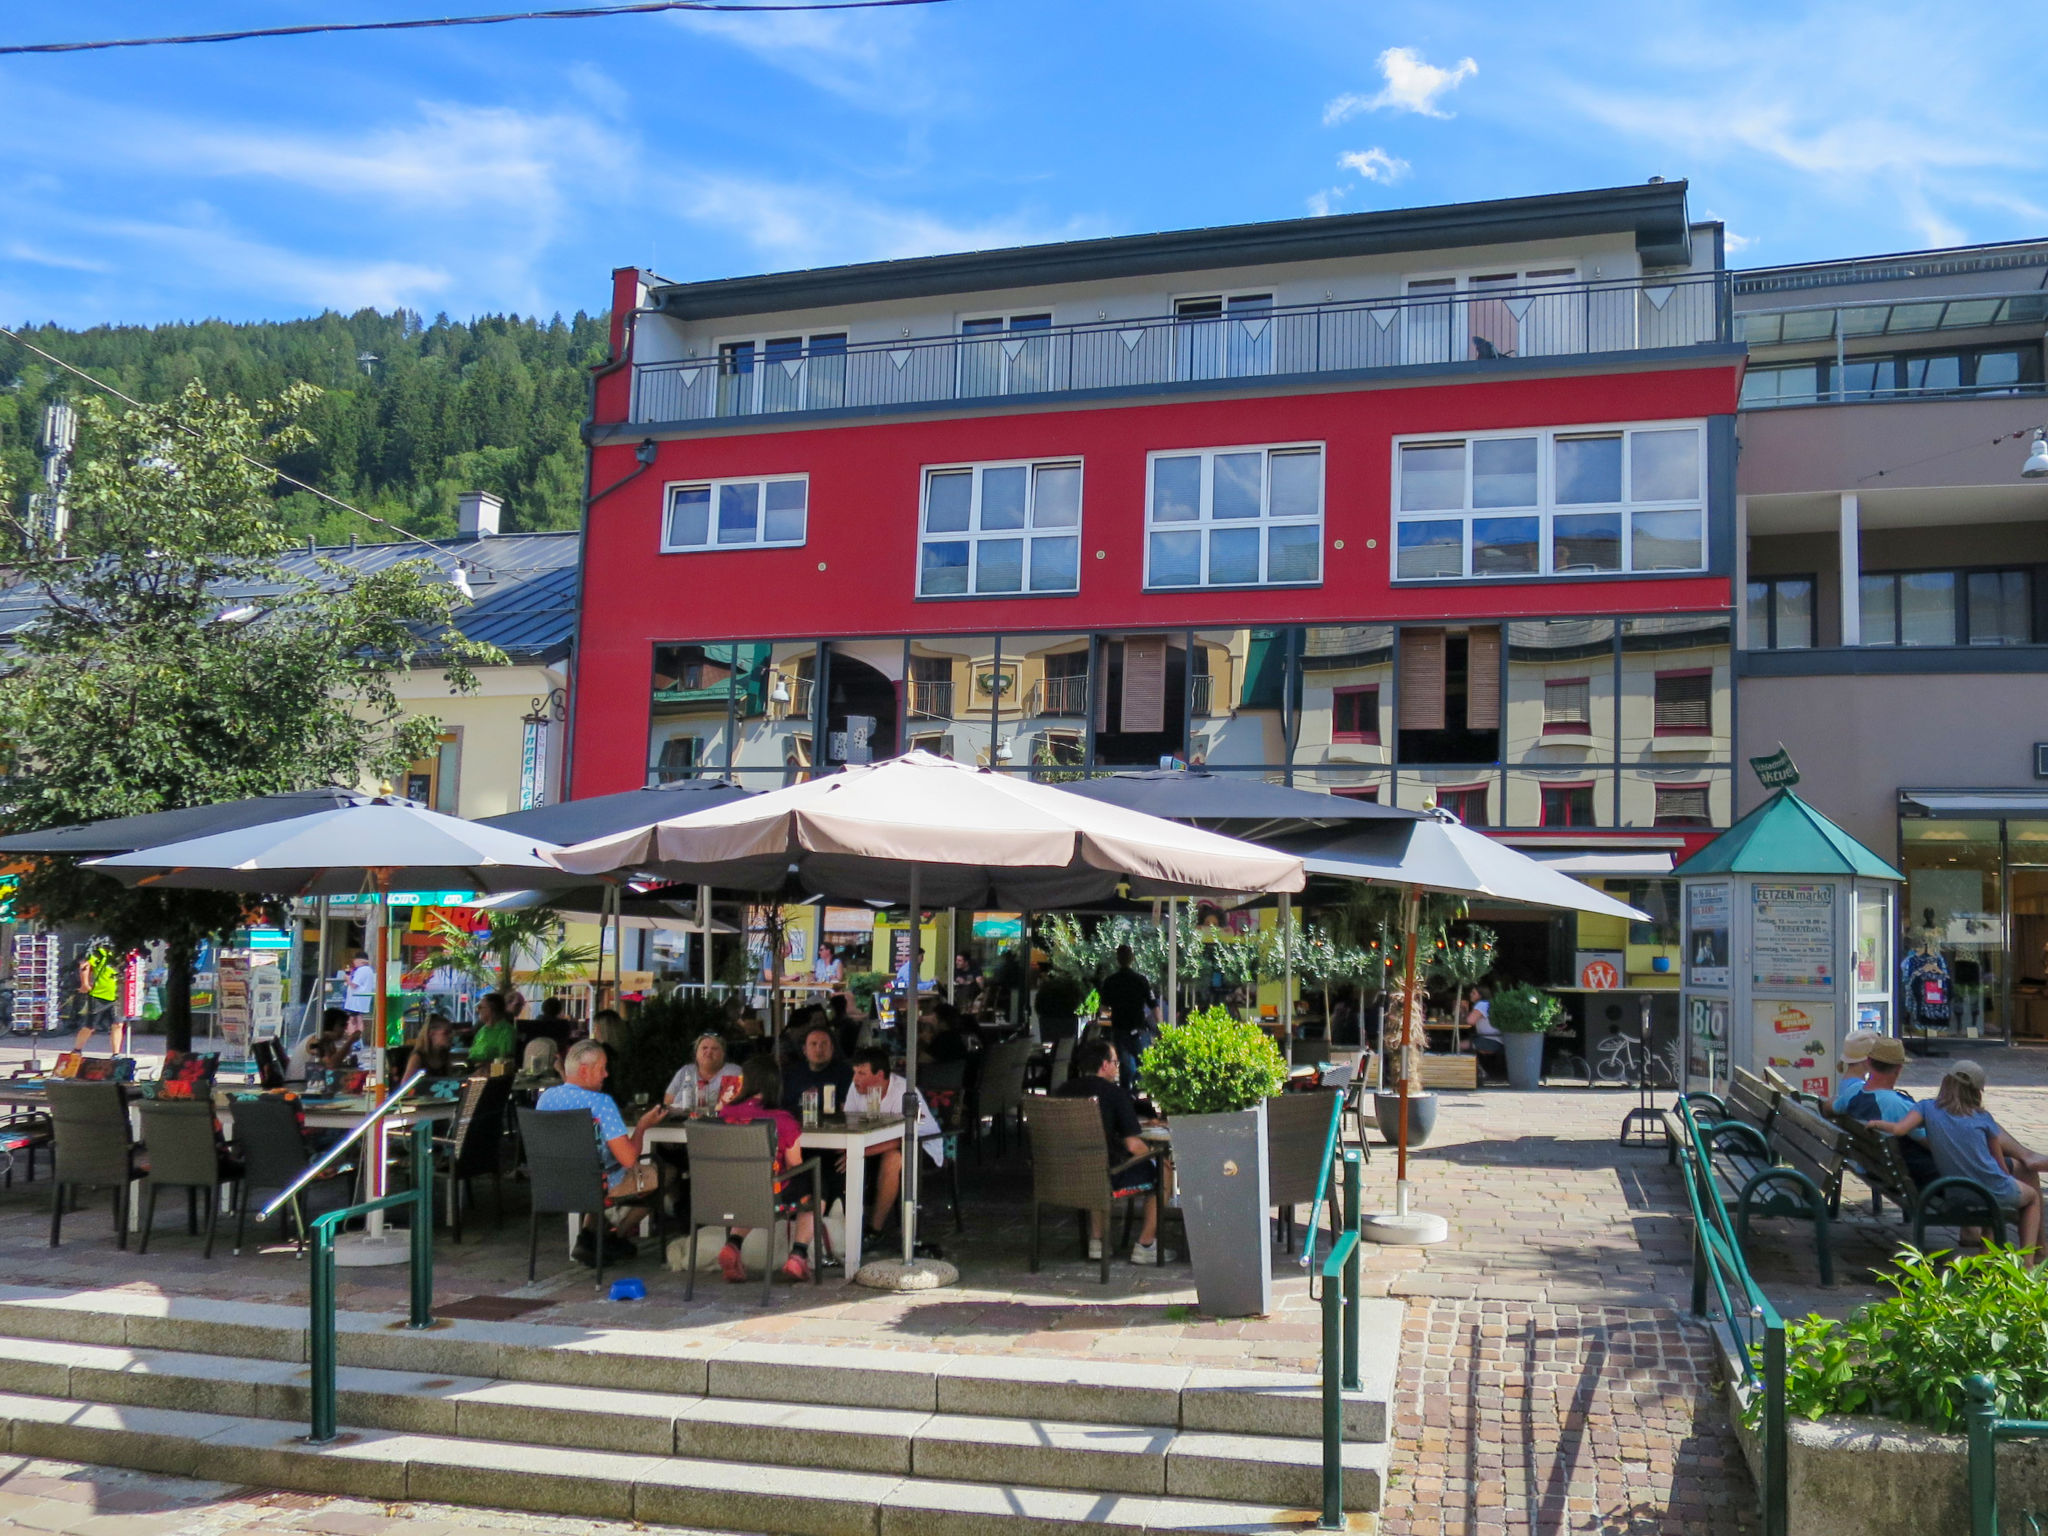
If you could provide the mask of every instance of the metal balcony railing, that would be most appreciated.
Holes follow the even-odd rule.
[[[1077,717],[1085,715],[1087,708],[1087,679],[1085,675],[1045,676],[1029,690],[1024,714],[1031,718],[1044,716]]]
[[[911,684],[911,714],[915,717],[948,720],[953,718],[954,683],[949,680],[926,681],[914,680]]]
[[[716,358],[647,363],[635,367],[632,422],[664,423],[832,409],[873,410],[896,406],[1461,362],[1572,356],[1690,346],[1729,339],[1725,275],[1709,273],[1654,280],[1498,287],[1344,302],[1240,310],[1211,318],[1159,317],[977,335],[855,343],[838,350],[736,364]]]

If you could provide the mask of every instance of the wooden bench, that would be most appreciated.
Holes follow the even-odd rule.
[[[1924,1250],[1926,1225],[1980,1226],[1989,1230],[1994,1242],[2005,1243],[2005,1218],[1991,1192],[1978,1181],[1960,1177],[1938,1177],[1922,1188],[1911,1176],[1898,1138],[1875,1130],[1869,1124],[1830,1110],[1825,1111],[1830,1122],[1847,1138],[1848,1163],[1872,1191],[1872,1215],[1881,1217],[1886,1199],[1897,1205],[1903,1218],[1912,1224],[1914,1247]]]
[[[1737,1072],[1730,1099],[1731,1112],[1759,1117],[1768,1130],[1761,1130],[1748,1118],[1726,1120],[1702,1129],[1720,1202],[1734,1217],[1737,1237],[1746,1253],[1752,1216],[1805,1218],[1813,1223],[1821,1285],[1835,1285],[1830,1220],[1839,1203],[1840,1181],[1848,1143],[1847,1135],[1807,1106],[1777,1094],[1750,1074]]]
[[[1734,1122],[1748,1126],[1767,1140],[1779,1105],[1784,1095],[1763,1078],[1738,1067],[1732,1074],[1726,1104],[1727,1115],[1719,1123]]]
[[[1479,1085],[1479,1065],[1476,1055],[1448,1055],[1425,1053],[1420,1056],[1419,1086],[1427,1090],[1448,1089],[1477,1089]]]

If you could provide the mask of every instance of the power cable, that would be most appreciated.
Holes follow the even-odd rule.
[[[213,43],[336,33],[396,31],[503,24],[527,21],[596,19],[615,16],[675,12],[757,13],[856,10],[946,3],[942,0],[801,0],[785,4],[725,3],[721,0],[635,0],[631,3],[480,15],[390,21],[300,25],[243,29],[211,33],[54,43],[0,45],[0,56],[67,53],[116,49]]]
[[[1858,476],[1861,481],[1882,479],[1896,473],[1984,447],[1997,447],[2007,442],[2024,438],[2030,433],[2042,430],[2041,426],[2031,425],[1992,437],[1987,444],[1980,439],[1971,441],[1956,447]]]

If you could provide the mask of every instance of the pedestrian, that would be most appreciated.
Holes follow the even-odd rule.
[[[1111,1037],[1121,1068],[1124,1086],[1135,1094],[1138,1080],[1138,1060],[1150,1041],[1156,999],[1152,983],[1133,968],[1133,950],[1126,944],[1116,949],[1116,968],[1097,988],[1101,1004],[1109,1009],[1111,1017]]]

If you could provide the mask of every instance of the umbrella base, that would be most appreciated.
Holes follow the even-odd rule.
[[[854,1283],[868,1288],[901,1292],[924,1291],[957,1284],[960,1276],[954,1266],[941,1260],[917,1259],[907,1262],[898,1258],[871,1261],[863,1264],[853,1277]]]
[[[334,1251],[335,1263],[342,1267],[368,1267],[405,1264],[410,1259],[410,1242],[408,1234],[387,1232],[380,1234],[341,1234],[337,1236]]]
[[[1359,1225],[1360,1240],[1386,1245],[1427,1246],[1445,1242],[1449,1236],[1448,1222],[1442,1216],[1420,1212],[1373,1213],[1362,1216]]]

